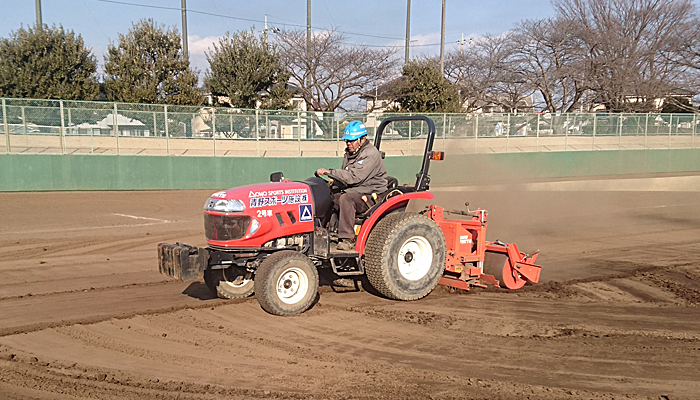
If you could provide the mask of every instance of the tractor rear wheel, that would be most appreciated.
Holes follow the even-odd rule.
[[[484,266],[483,270],[485,274],[493,275],[498,280],[501,287],[513,290],[522,288],[527,282],[518,272],[512,270],[507,254],[487,251],[485,255]]]
[[[401,212],[387,215],[371,230],[365,249],[365,271],[370,284],[383,295],[389,298],[399,300],[416,300],[427,296],[435,287],[443,274],[446,256],[446,246],[444,236],[439,226],[432,220],[421,214]]]
[[[317,297],[319,281],[318,272],[311,260],[304,255],[294,251],[280,251],[268,256],[260,265],[256,272],[255,287],[256,298],[263,309],[269,313],[276,315],[293,315],[300,314],[309,309]]]
[[[204,280],[207,287],[220,298],[230,299],[243,298],[248,297],[253,294],[254,286],[253,274],[238,266],[233,266],[225,269],[206,269],[204,272]]]

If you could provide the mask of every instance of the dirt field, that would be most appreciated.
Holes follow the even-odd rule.
[[[690,176],[673,191],[659,191],[654,179],[570,183],[560,182],[512,188],[436,188],[436,203],[455,208],[467,201],[490,211],[488,240],[515,241],[524,250],[541,249],[542,283],[514,292],[493,289],[454,294],[443,288],[417,302],[395,302],[378,297],[344,281],[322,287],[320,301],[308,313],[286,319],[265,314],[254,299],[225,301],[214,298],[202,283],[171,282],[157,272],[156,245],[160,242],[182,242],[203,246],[202,205],[212,191],[160,192],[0,193],[0,398],[9,400],[50,399],[312,399],[667,399],[700,398],[700,176]]]

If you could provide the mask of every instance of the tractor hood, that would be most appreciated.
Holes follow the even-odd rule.
[[[274,182],[249,185],[233,188],[228,190],[215,193],[211,195],[211,199],[236,200],[240,200],[244,205],[246,209],[283,205],[302,204],[306,204],[312,201],[310,190],[307,184],[299,182]]]
[[[205,234],[209,245],[228,248],[246,248],[263,246],[276,239],[313,232],[314,222],[313,196],[310,185],[300,182],[274,182],[243,186],[212,194],[205,204],[204,211]]]

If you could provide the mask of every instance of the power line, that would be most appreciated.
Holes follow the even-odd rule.
[[[405,47],[405,44],[391,45],[377,45],[363,44],[359,44],[344,42],[346,44],[359,46],[366,47],[389,48],[401,48]],[[410,46],[411,48],[418,47],[423,47],[440,46],[440,43],[433,43],[429,44],[411,44]]]
[[[177,11],[181,11],[182,8],[133,3],[125,1],[113,0],[93,0],[100,2],[148,8],[150,8]],[[251,22],[264,23],[263,20],[249,18],[237,17],[227,15],[223,15],[205,11],[195,10],[190,8],[187,12],[208,16]],[[337,30],[337,32],[355,36],[363,36],[377,38],[398,40],[403,39],[397,37],[378,35]],[[290,26],[306,28],[306,24],[288,23],[283,23]],[[313,29],[327,30],[327,28],[323,27],[312,26]],[[285,21],[283,19],[279,18],[281,21]],[[272,14],[268,16],[274,17]]]

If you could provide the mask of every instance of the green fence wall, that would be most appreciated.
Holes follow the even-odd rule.
[[[281,171],[291,180],[301,180],[312,175],[317,168],[338,168],[341,160],[337,157],[327,158],[184,157],[147,156],[42,155],[0,154],[0,191],[61,191],[84,190],[144,190],[221,189],[248,184],[268,181],[270,172]],[[700,149],[664,149],[656,150],[567,151],[563,152],[479,154],[447,155],[446,160],[432,163],[430,173],[433,185],[519,182],[555,178],[637,174],[700,172]],[[415,175],[420,169],[421,157],[417,156],[387,157],[385,164],[390,175],[397,177],[401,183],[415,183]]]

